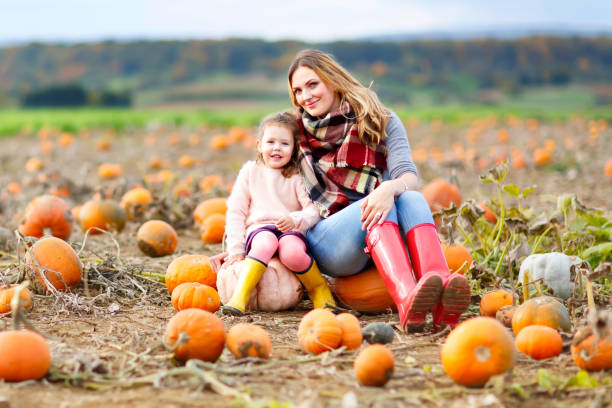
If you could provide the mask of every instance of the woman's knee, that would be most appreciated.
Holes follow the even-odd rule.
[[[277,250],[279,245],[278,240],[275,234],[269,231],[261,231],[254,236],[251,242],[251,246],[248,255],[257,259],[265,263],[268,263]]]
[[[295,235],[288,235],[280,238],[278,251],[280,261],[289,269],[295,272],[301,272],[306,270],[310,266],[312,258],[307,252],[305,242]]]
[[[397,197],[395,202],[397,210],[398,218],[403,229],[410,229],[418,224],[427,223],[433,223],[433,218],[428,204],[423,195],[418,191],[409,190]]]

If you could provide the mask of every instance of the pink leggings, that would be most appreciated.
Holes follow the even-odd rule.
[[[293,272],[305,272],[310,266],[312,258],[306,251],[306,246],[302,239],[294,235],[285,235],[278,239],[275,234],[269,231],[260,231],[252,238],[251,247],[248,256],[255,258],[263,263],[268,264],[270,260],[278,250],[280,262]]]

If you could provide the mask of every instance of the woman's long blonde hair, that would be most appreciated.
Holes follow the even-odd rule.
[[[354,112],[357,124],[358,136],[361,142],[366,145],[377,144],[386,137],[385,130],[390,113],[382,104],[375,93],[370,89],[365,87],[344,68],[328,54],[312,49],[307,49],[299,52],[294,59],[288,70],[288,82],[290,97],[293,105],[303,114],[304,109],[298,105],[292,86],[292,76],[299,67],[306,67],[312,69],[325,84],[339,96],[340,105],[348,101]]]

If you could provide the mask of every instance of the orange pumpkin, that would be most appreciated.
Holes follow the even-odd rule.
[[[66,240],[70,237],[72,229],[73,217],[67,203],[62,199],[58,197],[50,195],[45,195],[34,198],[27,206],[24,217],[19,227],[19,231],[25,236],[32,236],[41,238],[45,232],[49,231],[52,235],[61,239]]]
[[[487,205],[483,202],[479,202],[477,205],[485,212],[482,217],[486,219],[490,223],[494,224],[498,221],[496,216]]]
[[[267,332],[261,327],[253,324],[245,323],[241,323],[235,325],[228,331],[226,343],[227,347],[234,356],[239,359],[249,357],[257,357],[265,359],[269,358],[271,349],[271,341]]]
[[[176,249],[178,242],[178,238],[176,232],[173,227],[164,221],[158,220],[150,220],[141,225],[137,232],[137,243],[142,252],[152,257],[164,256],[172,254]]]
[[[392,376],[394,369],[394,358],[392,352],[385,346],[381,344],[374,344],[366,347],[359,352],[354,362],[354,369],[357,379],[362,385],[369,386],[384,386]]]
[[[0,378],[6,381],[17,382],[32,380],[38,380],[45,376],[49,369],[51,361],[50,350],[44,338],[39,334],[33,331],[27,330],[11,330],[0,332]]]
[[[196,162],[194,158],[189,155],[182,155],[178,160],[178,166],[181,168],[191,168],[195,166]]]
[[[207,244],[214,244],[221,243],[223,239],[225,232],[225,216],[220,214],[210,214],[202,223],[200,229],[200,236],[203,242]]]
[[[513,297],[512,293],[502,289],[498,289],[487,293],[481,298],[480,307],[480,313],[482,316],[495,317],[498,310],[503,306],[512,305],[513,301]]]
[[[178,311],[191,308],[196,308],[208,311],[213,313],[219,309],[220,305],[220,299],[216,290],[210,286],[195,282],[184,282],[179,285],[172,291],[171,302],[175,310]]]
[[[31,267],[35,273],[38,282],[45,287],[48,287],[39,270],[39,264],[44,270],[44,276],[56,290],[65,290],[69,288],[75,288],[81,280],[82,276],[82,265],[76,253],[68,243],[56,237],[44,237],[33,244],[25,258],[25,263]]]
[[[152,196],[150,191],[142,187],[138,186],[126,192],[121,198],[120,205],[124,211],[128,220],[132,220],[143,214],[153,200]]]
[[[201,225],[206,218],[212,214],[219,214],[224,215],[227,211],[227,198],[213,198],[204,201],[199,204],[194,211],[194,219],[196,223]]]
[[[357,349],[362,345],[363,337],[359,321],[353,314],[347,313],[341,313],[336,316],[342,330],[342,337],[341,341],[340,346],[345,346],[349,350],[353,350]]]
[[[572,342],[571,349],[572,358],[578,367],[585,370],[591,371],[612,370],[612,338],[608,337],[599,337],[595,335],[590,327],[585,327],[577,331]]]
[[[389,294],[383,281],[375,267],[371,267],[361,272],[351,276],[334,278],[330,279],[330,288],[339,302],[344,306],[365,313],[380,313],[389,309],[396,310],[396,306],[393,300]]]
[[[121,165],[114,163],[102,163],[98,168],[98,176],[104,179],[115,178],[123,176],[123,169]]]
[[[431,211],[435,212],[448,207],[453,203],[458,207],[461,203],[461,195],[458,187],[440,178],[437,178],[430,182],[423,188],[422,193],[430,207]]]
[[[168,267],[165,276],[165,282],[168,289],[171,294],[178,285],[185,282],[197,282],[211,287],[217,289],[216,283],[217,275],[213,272],[209,262],[209,257],[202,255],[183,255],[173,260]]]
[[[331,311],[324,309],[313,309],[303,317],[298,328],[298,337],[299,343],[303,350],[313,354],[318,354],[338,348],[342,340],[342,329],[339,322]]]
[[[503,374],[515,363],[515,348],[513,338],[505,327],[495,319],[487,317],[475,317],[467,320],[459,324],[448,336],[441,349],[441,357],[442,365],[446,373],[457,383],[468,386],[483,386],[491,376]]]
[[[202,178],[198,184],[199,188],[203,193],[207,193],[211,192],[213,188],[221,184],[222,180],[220,176],[218,175],[212,174],[214,175],[209,175]]]
[[[530,299],[519,306],[518,306],[514,314],[512,321],[512,326],[513,332],[517,335],[524,328],[528,326],[538,324],[548,326],[556,330],[561,330],[567,332],[571,331],[571,324],[568,312],[564,305],[555,299],[549,296],[541,296]]]
[[[518,306],[512,305],[507,305],[509,306],[504,306],[499,309],[496,313],[495,318],[506,327],[512,329],[512,320],[517,307]]]
[[[215,315],[207,311],[192,308],[180,311],[170,319],[167,325],[165,333],[165,342],[168,346],[172,347],[175,359],[184,362],[192,358],[212,362],[216,361],[221,354],[225,345],[226,334],[224,329],[223,322]]]
[[[533,161],[535,165],[540,166],[546,165],[551,163],[552,161],[552,155],[551,151],[544,148],[536,148],[533,154]]]
[[[14,292],[17,285],[13,284],[8,287],[4,287],[0,288],[0,313],[6,313],[11,311],[11,301],[14,295]],[[31,293],[27,288],[23,288],[20,292],[20,304],[23,309],[28,309],[32,307],[32,297]]]
[[[119,232],[124,228],[126,220],[126,214],[119,204],[113,200],[92,200],[84,203],[79,213],[79,222],[84,232],[93,227],[108,231],[115,231]],[[92,229],[89,234],[100,234],[100,231]]]
[[[443,252],[447,263],[451,273],[458,273],[463,274],[468,271],[472,263],[472,257],[469,251],[461,244],[457,242],[450,245],[442,244]]]
[[[230,145],[230,141],[226,135],[220,134],[215,136],[210,140],[210,148],[213,150],[220,150],[224,149]]]
[[[521,352],[528,355],[535,360],[540,360],[555,357],[561,353],[563,346],[563,342],[559,333],[554,329],[547,326],[539,325],[531,325],[520,331],[516,337],[515,342],[517,349]]]
[[[606,161],[606,162],[604,166],[604,173],[606,177],[611,178],[612,178],[612,157]]]
[[[31,173],[39,171],[43,169],[44,167],[43,161],[36,157],[31,157],[26,163],[25,167],[26,171]]]

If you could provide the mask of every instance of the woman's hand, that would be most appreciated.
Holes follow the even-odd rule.
[[[395,193],[395,188],[391,182],[393,181],[386,181],[381,184],[364,199],[360,206],[361,210],[361,214],[362,230],[369,230],[378,223],[382,223],[386,218],[394,205]]]
[[[278,220],[275,225],[282,233],[289,231],[295,228],[296,225],[291,217],[287,215]]]

